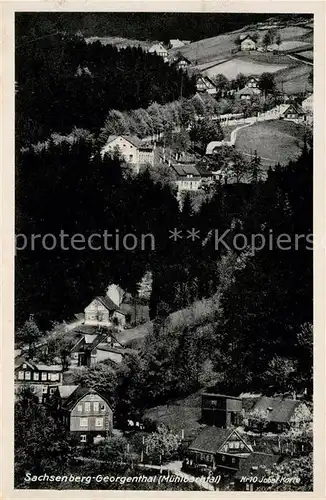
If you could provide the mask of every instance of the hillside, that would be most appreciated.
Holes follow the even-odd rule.
[[[249,154],[256,150],[258,155],[262,157],[262,163],[266,168],[270,165],[274,165],[277,163],[284,165],[300,155],[305,132],[305,128],[301,125],[296,124],[290,121],[278,120],[270,120],[272,121],[261,122],[239,130],[236,141],[236,149],[246,154]]]
[[[227,59],[233,56],[232,51],[236,48],[235,41],[240,34],[249,34],[257,31],[258,35],[258,43],[261,42],[267,30],[261,30],[255,24],[248,27],[243,27],[235,31],[229,33],[216,36],[197,41],[179,49],[170,50],[171,54],[179,52],[181,53],[196,65],[201,65],[210,62],[217,62],[223,59]],[[288,26],[278,30],[280,34],[282,41],[285,45],[286,50],[292,49],[297,46],[299,50],[300,47],[312,44],[312,29],[299,26]]]

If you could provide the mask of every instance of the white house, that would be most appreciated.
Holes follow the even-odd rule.
[[[201,176],[199,172],[193,164],[175,164],[171,166],[176,175],[176,179],[175,183],[178,189],[178,192],[183,191],[196,191],[199,189],[201,182]]]
[[[255,51],[256,49],[256,42],[252,39],[250,35],[246,35],[241,41],[241,51]]]
[[[84,310],[85,316],[85,325],[102,326],[110,327],[114,325],[123,328],[125,325],[125,315],[119,308],[108,296],[96,296],[92,301]]]
[[[307,113],[312,114],[313,112],[313,94],[310,95],[310,96],[303,101],[302,101],[301,105],[303,110]]]
[[[139,173],[140,166],[148,164],[153,165],[154,163],[154,147],[143,143],[137,136],[119,135],[113,135],[108,138],[106,145],[102,148],[101,153],[102,157],[106,154],[111,154],[118,152],[129,165],[133,166],[135,173]]]
[[[169,43],[170,49],[174,49],[183,47],[185,44],[184,42],[178,39],[171,39]]]
[[[149,54],[150,53],[152,53],[162,57],[166,62],[168,59],[168,52],[163,45],[164,44],[158,43],[154,44],[148,49]]]
[[[214,83],[209,77],[202,75],[198,75],[197,77],[196,84],[196,88],[198,92],[206,92],[209,94],[214,95],[218,92]]]

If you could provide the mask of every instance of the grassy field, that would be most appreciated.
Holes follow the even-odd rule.
[[[246,154],[253,153],[256,149],[258,155],[266,159],[262,162],[263,166],[275,165],[276,163],[285,164],[299,156],[303,145],[303,140],[305,129],[303,125],[299,125],[289,121],[279,120],[270,120],[272,121],[261,122],[239,130],[236,141],[236,149]]]
[[[175,49],[170,51],[171,54],[180,52],[192,62],[200,65],[214,60],[219,61],[226,59],[232,56],[231,51],[236,48],[235,41],[239,34],[251,33],[255,31],[255,27],[251,27],[250,29],[244,28],[241,30],[197,41],[179,49]],[[309,28],[305,28],[297,26],[290,26],[279,30],[283,42],[288,41],[298,42],[299,46],[301,41],[306,43],[312,39],[311,36],[312,30]],[[258,44],[262,40],[267,30],[260,30],[259,35]]]
[[[290,67],[283,71],[281,71],[275,75],[275,79],[277,87],[287,93],[290,94],[298,93],[311,90],[311,86],[308,81],[312,66],[303,63],[301,64],[299,63],[292,67]]]
[[[185,439],[192,439],[199,431],[204,426],[200,423],[201,413],[201,397],[199,393],[192,394],[194,395],[189,396],[183,400],[179,400],[147,410],[144,415],[145,418],[149,418],[164,424],[173,431],[179,434],[184,430]]]
[[[265,72],[274,73],[287,68],[287,65],[268,64],[264,64],[253,61],[246,60],[239,58],[234,58],[216,65],[215,66],[204,71],[204,74],[210,77],[213,77],[217,74],[222,74],[229,79],[234,79],[240,72],[246,76],[255,75],[260,75]]]

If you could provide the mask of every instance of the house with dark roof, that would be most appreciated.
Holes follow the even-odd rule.
[[[175,183],[178,189],[178,192],[183,191],[196,191],[199,189],[201,182],[201,176],[197,169],[193,163],[189,164],[185,163],[184,164],[180,163],[171,164],[171,168],[172,168],[176,176]]]
[[[92,301],[84,310],[85,316],[85,325],[93,325],[109,327],[114,326],[121,329],[125,326],[126,320],[125,313],[120,310],[118,305],[108,296],[96,296]]]
[[[242,89],[236,92],[235,95],[238,98],[245,100],[250,100],[257,96],[258,95],[262,94],[261,93],[260,89],[255,87],[247,87],[247,86]]]
[[[154,152],[156,147],[144,142],[136,136],[126,135],[112,135],[109,136],[105,145],[101,151],[102,158],[106,154],[111,154],[118,153],[123,158],[125,162],[131,165],[136,173],[139,173],[140,166],[149,164],[153,166],[155,157]]]
[[[213,470],[219,469],[225,473],[233,473],[238,470],[241,460],[249,457],[252,452],[252,448],[246,441],[242,435],[234,428],[219,428],[214,426],[210,426],[203,429],[190,445],[187,451],[185,465],[191,467],[197,466],[198,467],[205,465],[209,467]]]
[[[212,80],[207,76],[201,74],[196,76],[196,88],[198,92],[207,92],[208,94],[215,95],[217,94],[217,90],[216,86]]]
[[[255,424],[251,416],[254,414],[262,414],[267,420],[267,427],[265,428],[265,432],[282,432],[289,428],[296,409],[300,406],[304,406],[306,404],[299,400],[293,399],[274,398],[263,396],[256,403],[247,415],[249,427],[254,428]]]
[[[279,455],[259,452],[253,452],[245,459],[240,461],[239,467],[233,478],[235,485],[235,489],[239,491],[253,491],[264,482],[264,478],[268,479],[269,471],[278,463],[280,459]]]
[[[288,120],[290,120],[296,122],[300,122],[305,121],[306,117],[306,113],[300,105],[296,103],[290,103],[290,104],[282,106],[282,108],[280,105],[281,111],[281,118]]]
[[[172,63],[178,70],[182,70],[184,71],[191,65],[191,61],[184,56],[179,55],[181,56],[174,58]]]
[[[106,438],[112,434],[113,426],[113,412],[111,406],[106,398],[93,389],[86,388],[81,386],[71,385],[56,388],[49,400],[49,405],[68,430],[79,438],[81,443],[92,443]]]
[[[103,330],[98,333],[92,334],[82,334],[71,350],[71,366],[92,366],[97,363],[105,361],[109,359],[110,360],[117,364],[121,363],[124,356],[128,355],[134,351],[123,346],[116,337],[113,332],[104,332]]]

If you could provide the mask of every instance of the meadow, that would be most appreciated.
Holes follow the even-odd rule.
[[[282,120],[272,120],[270,121],[260,122],[248,127],[239,130],[235,145],[236,149],[246,154],[252,154],[256,149],[258,155],[265,159],[262,162],[263,166],[272,166],[278,163],[284,165],[299,156],[302,148],[305,132],[305,127],[290,121]]]

